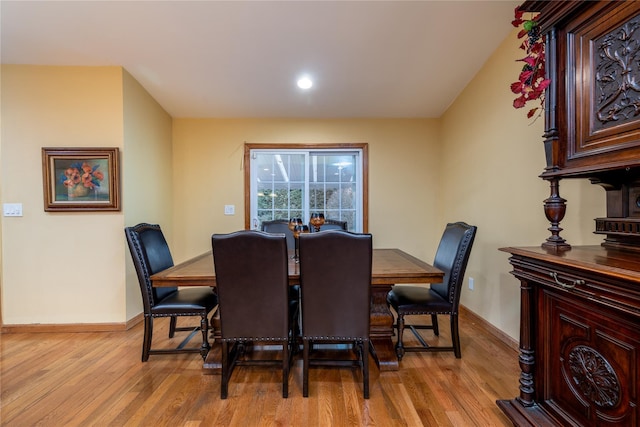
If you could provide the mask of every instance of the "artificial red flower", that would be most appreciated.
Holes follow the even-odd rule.
[[[544,108],[545,90],[550,85],[550,80],[545,78],[545,65],[544,38],[540,33],[540,29],[537,22],[539,14],[529,19],[524,19],[524,12],[518,7],[516,7],[512,24],[516,28],[521,26],[523,27],[517,34],[518,39],[525,38],[519,48],[526,52],[527,56],[516,61],[525,63],[519,75],[518,80],[510,85],[510,89],[514,94],[519,95],[513,102],[514,108],[522,108],[530,101],[539,101]],[[526,114],[529,119],[534,116],[539,107],[535,107]]]
[[[542,58],[543,61],[544,59],[544,45],[540,43],[537,43],[532,46],[531,47],[531,53],[536,54],[538,58]]]
[[[516,94],[518,94],[522,92],[523,88],[523,83],[520,81],[518,81],[511,84],[511,91]]]
[[[523,22],[522,18],[524,14],[524,12],[520,10],[520,6],[517,6],[514,11],[514,21],[513,19],[512,24],[515,28],[516,27],[520,26]]]
[[[517,98],[513,101],[513,105],[516,109],[524,107],[527,100],[524,95],[521,95],[521,96]]]
[[[551,81],[550,79],[544,79],[538,84],[538,88],[540,91],[544,91],[550,85]]]
[[[523,58],[520,60],[518,60],[526,63],[532,67],[534,67],[535,66],[537,62],[537,58],[535,57],[530,56]]]

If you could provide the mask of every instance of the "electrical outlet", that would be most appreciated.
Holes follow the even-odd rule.
[[[468,286],[469,290],[474,290],[474,278],[470,277],[469,276],[468,282]]]
[[[6,217],[21,217],[23,216],[22,209],[22,203],[4,203],[3,206],[3,215]]]
[[[224,214],[227,215],[234,215],[235,213],[235,206],[233,205],[225,205],[224,208]]]

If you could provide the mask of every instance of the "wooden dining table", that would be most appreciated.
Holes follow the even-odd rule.
[[[442,281],[444,273],[435,267],[399,249],[373,249],[370,324],[370,341],[372,353],[381,371],[392,371],[398,369],[398,361],[393,343],[394,329],[394,319],[386,301],[387,294],[395,284],[438,283]],[[209,251],[151,276],[152,286],[157,287],[194,286],[203,286],[216,287],[216,281],[213,254]],[[220,373],[220,352],[212,349],[204,362],[204,370],[210,373]],[[289,265],[289,285],[300,284],[299,264],[290,256]],[[212,323],[214,345],[219,333],[214,316]]]

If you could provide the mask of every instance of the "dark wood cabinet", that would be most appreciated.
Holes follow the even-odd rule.
[[[640,358],[640,1],[526,1],[522,7],[526,10],[540,13],[539,23],[546,40],[547,75],[552,80],[546,95],[544,146],[547,165],[540,177],[549,182],[550,196],[545,201],[544,213],[550,222],[551,235],[538,247],[500,249],[511,254],[510,262],[521,287],[520,364],[519,395],[513,399],[497,401],[499,406],[515,425],[530,426],[639,426]],[[594,233],[604,235],[601,246],[572,246],[562,238],[560,224],[572,202],[562,198],[560,190],[562,179],[587,179],[603,188],[603,201],[606,205],[606,217],[595,219]]]
[[[639,426],[640,360],[640,260],[636,252],[598,246],[578,246],[563,252],[539,247],[501,249],[512,254],[510,261],[513,266],[513,274],[521,282],[520,387],[520,395],[514,399],[498,401],[498,405],[516,425],[525,426],[577,425],[582,426]]]

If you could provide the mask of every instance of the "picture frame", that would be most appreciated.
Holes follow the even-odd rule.
[[[42,154],[44,197],[44,210],[49,212],[66,211],[120,211],[119,164],[119,151],[118,147],[110,148],[62,148],[42,147]]]

